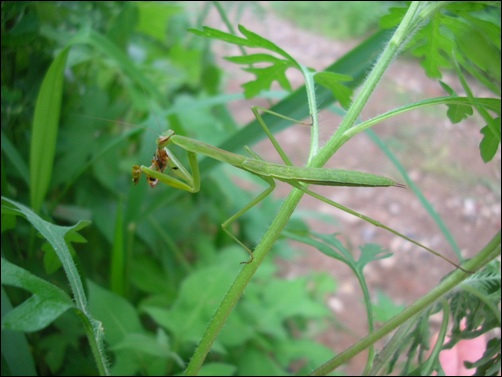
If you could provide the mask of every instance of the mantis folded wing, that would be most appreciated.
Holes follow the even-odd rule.
[[[285,165],[266,162],[248,149],[253,158],[229,152],[199,141],[175,134],[171,129],[157,139],[157,148],[150,167],[134,165],[132,171],[133,183],[138,184],[141,173],[146,174],[149,185],[154,189],[159,181],[175,188],[194,193],[198,192],[200,188],[200,176],[197,158],[199,153],[249,172],[263,179],[270,186],[243,208],[224,222],[221,227],[226,233],[246,250],[250,256],[249,260],[242,263],[251,263],[254,258],[251,250],[233,235],[226,227],[264,199],[275,189],[275,179],[285,182],[309,195],[390,232],[421,247],[467,273],[468,272],[457,264],[437,252],[373,219],[352,210],[314,192],[307,188],[308,184],[334,186],[383,187],[391,186],[404,188],[405,186],[385,177],[362,172],[334,169],[299,167],[292,165],[289,159],[276,140],[258,113],[258,107],[251,107],[254,114],[283,160]],[[171,143],[176,145],[187,151],[191,175],[167,147]],[[293,119],[262,109],[275,115],[294,121]],[[163,172],[168,168],[176,178]]]

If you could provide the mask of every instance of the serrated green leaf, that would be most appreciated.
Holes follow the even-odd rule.
[[[246,98],[251,98],[257,95],[263,90],[269,90],[273,82],[277,81],[281,87],[288,91],[292,90],[289,81],[284,72],[290,67],[294,67],[301,69],[299,63],[287,53],[272,42],[250,31],[243,26],[239,24],[239,30],[246,38],[246,39],[215,29],[208,27],[203,27],[202,31],[192,29],[188,30],[199,36],[221,40],[225,42],[242,46],[257,48],[263,48],[280,55],[286,59],[281,59],[269,54],[261,53],[241,56],[227,57],[226,59],[237,64],[243,64],[250,65],[258,63],[270,63],[270,66],[257,68],[254,67],[244,68],[244,70],[256,75],[256,79],[248,82],[242,85]]]
[[[462,120],[467,118],[473,114],[473,110],[471,104],[460,104],[457,103],[453,104],[447,104],[448,109],[447,111],[447,115],[451,122],[455,124],[461,122]],[[457,96],[456,92],[447,84],[440,80],[439,82],[441,86],[450,96],[455,97]]]
[[[389,14],[388,14],[384,16],[380,19],[380,27],[383,29],[388,29],[396,27],[400,23],[404,16],[406,12],[407,8],[403,7],[399,8],[390,8],[389,10]]]
[[[197,29],[190,28],[188,31],[198,36],[214,39],[217,39],[228,43],[233,44],[250,47],[256,47],[252,42],[240,37],[209,27],[203,25],[202,31]]]
[[[325,69],[327,71],[347,74],[355,79],[349,85],[349,87],[356,88],[363,80],[380,52],[380,46],[388,40],[388,34],[386,31],[380,31],[370,37],[349,53]],[[280,102],[269,109],[280,114],[286,114],[290,117],[296,119],[305,119],[309,114],[308,105],[305,99],[305,86],[302,86]],[[227,139],[224,143],[219,144],[218,147],[225,150],[235,152],[239,151],[244,145],[251,145],[265,137],[257,120],[254,120]],[[291,125],[291,122],[285,120],[269,114],[263,114],[262,119],[268,126],[273,133],[279,132]],[[316,92],[319,111],[324,108],[333,101],[333,97],[332,92],[327,89],[320,87]],[[216,160],[209,158],[203,158],[200,163],[200,170],[205,174],[212,170],[218,163]]]
[[[311,233],[303,231],[301,233],[297,233],[293,231],[284,231],[283,234],[289,238],[312,246],[318,249],[319,251],[328,256],[339,260],[349,265],[351,258],[350,253],[344,248],[342,243],[333,235],[332,246],[328,245],[313,238]]]
[[[430,22],[421,29],[413,38],[411,45],[414,49],[412,53],[423,58],[421,64],[430,78],[441,77],[441,68],[450,68],[452,64],[451,55],[455,54],[458,61],[461,66],[490,90],[495,93],[500,94],[500,22],[495,21],[500,18],[500,6],[497,10],[488,4],[468,2],[458,2],[448,3],[444,2],[442,6],[438,7],[436,13],[431,17]],[[384,17],[381,24],[390,27],[395,25],[404,9],[396,11],[391,10],[391,15]],[[486,10],[485,15],[480,17],[482,10]]]
[[[239,31],[251,41],[252,41],[255,47],[259,47],[267,49],[274,52],[284,57],[291,63],[295,65],[299,68],[299,65],[294,58],[282,49],[272,42],[265,38],[247,29],[243,26],[239,24]]]
[[[313,246],[326,255],[341,261],[360,273],[368,263],[378,260],[390,257],[392,253],[385,251],[380,245],[374,244],[366,244],[361,247],[361,257],[356,261],[351,252],[332,234],[322,234],[312,232],[308,234],[303,233],[299,234],[289,231],[284,231],[286,236],[300,242]]]
[[[500,117],[496,117],[493,121],[491,125],[487,125],[481,129],[481,133],[483,134],[483,138],[480,144],[480,151],[483,161],[486,163],[492,160],[496,153],[501,142],[501,137],[500,133],[501,124]],[[493,130],[498,130],[499,132],[493,132]]]
[[[256,80],[248,82],[242,85],[246,99],[252,98],[257,95],[263,90],[269,90],[273,82],[276,81],[280,84],[282,88],[288,91],[292,90],[290,83],[285,74],[285,72],[290,65],[286,62],[281,60],[281,63],[265,68],[246,68],[245,71],[252,73],[256,75]]]
[[[442,78],[440,68],[450,68],[451,64],[446,58],[454,48],[453,42],[440,32],[440,28],[441,24],[439,15],[435,15],[431,20],[430,23],[417,33],[416,39],[420,41],[420,46],[413,50],[414,55],[422,58],[420,65],[421,64],[429,78]]]
[[[473,110],[471,106],[467,105],[452,104],[450,105],[446,105],[448,106],[447,115],[451,122],[454,123],[458,123],[467,118],[473,114]]]
[[[225,57],[224,59],[237,64],[252,64],[266,62],[274,63],[276,64],[285,61],[282,59],[280,59],[272,55],[263,53],[261,54],[254,54],[239,56]]]
[[[353,90],[342,83],[352,81],[352,77],[346,75],[330,72],[319,72],[314,75],[314,80],[319,84],[329,89],[333,92],[333,96],[337,98],[343,108],[348,109],[351,103],[351,97],[353,93]]]
[[[363,267],[371,262],[378,260],[384,259],[392,256],[392,254],[386,250],[380,245],[376,244],[366,244],[360,247],[361,255],[357,262],[357,264],[362,272]]]
[[[86,306],[86,299],[81,280],[76,267],[73,261],[64,237],[70,231],[76,229],[81,229],[89,223],[83,224],[79,223],[71,227],[67,227],[55,225],[44,220],[27,207],[21,204],[2,196],[3,205],[5,202],[10,210],[15,209],[15,213],[22,215],[34,226],[51,245],[57,254],[62,263],[72,289],[74,297],[77,302],[78,306],[81,310],[85,310]],[[5,209],[2,204],[2,211]]]

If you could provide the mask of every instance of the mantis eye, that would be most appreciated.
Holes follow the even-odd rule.
[[[159,181],[158,180],[158,179],[148,176],[147,177],[147,181],[151,188],[155,188],[157,185]]]

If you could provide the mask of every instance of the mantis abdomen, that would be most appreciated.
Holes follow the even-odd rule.
[[[271,163],[264,163],[261,161],[253,159],[247,159],[242,162],[242,167],[249,171],[262,176],[269,176],[276,179],[284,181],[297,181],[310,184],[330,186],[350,186],[373,187],[387,187],[391,186],[404,187],[404,186],[388,178],[368,173],[338,169],[318,168],[313,168],[289,166]]]
[[[314,168],[291,166],[277,164],[225,151],[205,143],[178,135],[169,135],[170,141],[190,152],[204,154],[218,160],[235,166],[241,169],[246,170],[259,176],[264,176],[269,177],[283,181],[294,181],[317,185],[334,186],[386,187],[392,186],[401,187],[406,187],[388,178],[368,173],[338,169]]]

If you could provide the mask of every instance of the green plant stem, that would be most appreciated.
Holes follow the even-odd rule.
[[[319,153],[309,166],[312,167],[322,167],[333,155],[348,139],[344,134],[348,130],[353,127],[361,113],[371,94],[373,92],[384,73],[396,56],[400,46],[408,36],[407,33],[411,28],[413,24],[413,18],[416,14],[420,5],[418,2],[412,2],[403,20],[376,63],[369,75],[360,93],[352,104],[337,131],[331,138],[323,149]]]
[[[374,322],[373,309],[370,295],[368,287],[362,271],[362,269],[352,269],[357,278],[363,294],[364,302],[368,323],[368,333],[372,333],[374,330]],[[375,353],[373,345],[369,347],[366,365],[364,369],[363,374],[364,376],[373,366],[374,359],[375,357]]]
[[[246,265],[241,271],[225,296],[208,326],[185,371],[185,375],[196,375],[202,364],[213,343],[244,290],[263,260],[279,237],[283,228],[284,228],[303,195],[302,191],[293,188],[270,227],[253,253],[254,257],[254,261]]]
[[[461,282],[471,275],[460,270],[456,270],[435,288],[397,315],[374,332],[368,335],[355,344],[324,364],[310,374],[313,375],[325,375],[329,373],[339,366],[343,364],[359,353],[385,336],[412,317],[426,308],[439,298],[454,288]],[[501,245],[501,234],[500,230],[479,253],[472,259],[465,264],[465,268],[472,271],[478,270],[491,261],[500,255]]]
[[[280,235],[304,193],[297,189],[293,189],[288,196],[276,217],[254,252],[255,260],[244,267],[227,293],[209,324],[185,371],[185,375],[195,375],[199,371],[206,356],[227,319],[258,267]],[[403,20],[370,73],[360,94],[352,105],[338,130],[325,147],[321,149],[308,166],[313,167],[322,167],[340,147],[344,143],[343,136],[344,132],[354,124],[383,74],[395,57],[398,49],[408,35],[414,17],[420,4],[414,2],[410,6]]]
[[[75,308],[75,312],[80,319],[84,327],[85,332],[87,336],[92,353],[100,376],[109,376],[110,374],[107,363],[105,352],[102,346],[102,341],[104,337],[104,330],[101,322],[94,320],[90,318],[88,313],[83,312],[79,309]]]

